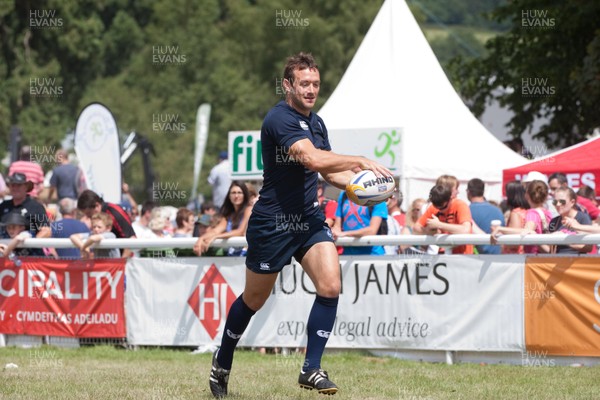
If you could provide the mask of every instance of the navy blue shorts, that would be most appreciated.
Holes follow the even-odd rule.
[[[284,266],[290,264],[293,256],[299,263],[312,245],[321,242],[333,242],[333,236],[329,227],[324,221],[322,213],[307,217],[301,216],[297,217],[281,215],[265,216],[252,213],[250,217],[246,234],[248,245],[246,260],[246,267],[256,273],[268,274],[280,272]]]

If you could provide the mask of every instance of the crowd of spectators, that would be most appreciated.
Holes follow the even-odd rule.
[[[242,247],[216,248],[211,246],[214,240],[244,236],[253,206],[260,194],[255,186],[239,181],[232,181],[228,175],[227,153],[223,152],[209,179],[219,205],[207,200],[199,206],[199,210],[166,206],[145,200],[139,207],[127,185],[123,183],[123,201],[119,204],[105,202],[99,194],[87,189],[81,169],[69,162],[68,153],[61,149],[56,153],[57,165],[46,178],[46,188],[42,167],[31,160],[31,149],[25,146],[18,161],[11,164],[5,181],[0,174],[0,215],[4,244],[0,245],[0,251],[5,257],[24,256],[41,256],[72,259],[111,256],[179,256],[183,255],[244,256],[246,249]],[[534,234],[551,233],[566,234],[600,232],[599,222],[600,214],[594,189],[584,185],[576,192],[569,187],[566,175],[558,172],[548,177],[534,170],[521,181],[510,182],[505,186],[506,199],[499,204],[485,199],[485,182],[477,178],[470,179],[466,187],[466,201],[458,198],[461,183],[453,176],[443,175],[438,178],[427,197],[411,200],[406,213],[402,209],[403,195],[399,190],[385,202],[369,207],[359,206],[348,200],[344,192],[326,194],[329,188],[320,183],[318,190],[318,203],[335,238],[379,235],[490,234],[490,245],[473,246],[469,245],[453,246],[452,254],[516,254],[563,253],[576,254],[596,252],[595,246],[581,245],[499,246],[496,240],[503,234]],[[98,251],[93,246],[106,238],[131,238],[152,239],[198,237],[192,251],[181,252],[165,249]],[[440,254],[445,250],[436,246],[370,246],[338,247],[338,253],[347,255],[358,254]],[[51,249],[22,248],[23,241],[30,237],[43,238],[70,238],[75,247]]]

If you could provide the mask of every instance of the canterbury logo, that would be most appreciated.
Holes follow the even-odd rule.
[[[263,270],[269,270],[270,268],[270,267],[269,263],[263,262],[261,262],[260,265],[260,269]]]
[[[322,330],[319,330],[315,333],[319,336],[325,338],[329,338],[331,332]]]
[[[240,339],[242,335],[240,334],[236,334],[232,332],[231,332],[228,328],[226,332],[229,337],[235,340]]]

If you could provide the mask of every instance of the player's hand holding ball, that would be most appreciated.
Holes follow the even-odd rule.
[[[377,177],[373,171],[369,170],[363,170],[356,173],[350,180],[345,189],[347,195],[350,200],[356,204],[363,206],[371,206],[383,202],[393,195],[396,186],[395,181],[392,176],[385,176]]]

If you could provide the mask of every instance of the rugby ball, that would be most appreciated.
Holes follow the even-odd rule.
[[[364,170],[355,174],[346,186],[346,193],[349,199],[356,204],[363,206],[371,206],[383,202],[393,195],[396,186],[393,177],[389,176],[378,177],[370,170]]]

